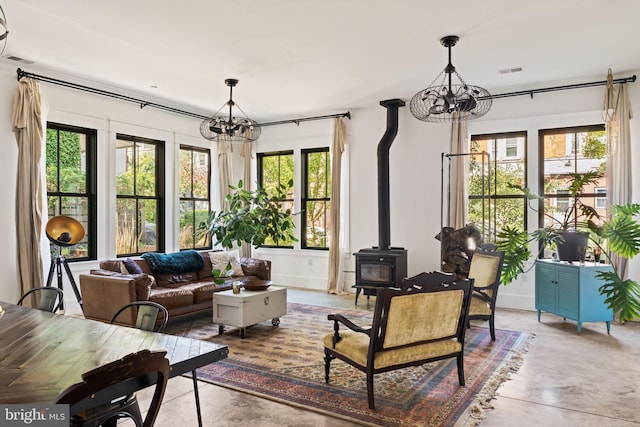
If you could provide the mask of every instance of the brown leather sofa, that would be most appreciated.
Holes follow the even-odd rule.
[[[169,320],[198,313],[212,312],[212,293],[231,289],[234,280],[242,283],[263,284],[271,279],[271,261],[252,258],[240,258],[243,276],[226,278],[224,284],[215,284],[212,272],[212,266],[208,251],[198,251],[202,256],[204,266],[201,270],[176,273],[154,273],[146,260],[140,257],[126,259],[105,260],[100,263],[100,268],[79,276],[85,318],[109,322],[118,309],[131,302],[149,300],[160,304],[168,310]],[[118,322],[131,325],[135,323],[134,312],[130,311],[118,317]],[[135,262],[143,273],[130,274],[124,261],[131,268],[131,262]]]

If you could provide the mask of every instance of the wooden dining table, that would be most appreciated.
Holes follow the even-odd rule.
[[[201,367],[228,357],[228,346],[206,341],[151,332],[37,310],[0,301],[4,312],[0,318],[0,404],[23,403],[52,403],[61,391],[74,384],[81,382],[83,373],[141,350],[166,350],[170,366],[170,378],[192,372]]]

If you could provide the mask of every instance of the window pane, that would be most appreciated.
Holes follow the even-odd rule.
[[[179,221],[180,233],[179,237],[180,249],[194,249],[211,247],[210,240],[207,235],[197,236],[199,227],[206,223],[210,210],[209,198],[210,164],[209,150],[185,146],[180,146],[180,153],[179,177],[180,201],[180,217]]]
[[[194,152],[193,177],[193,198],[208,198],[209,192],[209,157],[207,154],[200,152]]]
[[[314,152],[308,153],[307,162],[307,180],[308,190],[307,198],[326,198],[330,197],[331,186],[330,175],[328,168],[329,164],[329,154],[328,150],[323,152]]]
[[[180,249],[190,248],[194,247],[195,220],[194,207],[194,202],[190,200],[185,201],[181,201],[179,205],[180,213],[179,225],[180,227],[180,234],[179,238],[180,244]]]
[[[156,161],[155,144],[137,143],[136,145],[137,151],[136,160],[137,158],[136,171],[135,193],[139,196],[156,196]]]
[[[135,177],[134,160],[134,143],[131,141],[118,140],[116,150],[116,193],[119,195],[134,195],[134,181]]]
[[[306,247],[327,248],[329,243],[327,234],[328,226],[328,215],[327,215],[330,203],[325,201],[310,201],[306,203]]]
[[[137,216],[136,207],[136,201],[133,199],[117,199],[116,204],[116,250],[117,254],[129,254],[138,252],[136,243],[137,239],[137,233],[136,220]]]
[[[283,185],[287,188],[286,193],[286,199],[281,202],[281,210],[285,210],[290,209],[293,213],[294,209],[294,187],[288,183],[293,183],[294,173],[294,161],[292,152],[278,152],[274,153],[258,153],[258,169],[260,173],[258,180],[259,185],[271,196],[278,194],[278,186]],[[275,241],[271,238],[267,238],[262,246],[283,247],[291,247],[293,244],[293,240],[281,241]]]
[[[179,197],[191,197],[192,195],[192,151],[188,150],[182,150],[181,148],[179,158]]]
[[[46,160],[47,192],[58,192],[58,186],[58,131],[54,129],[47,129],[46,136]]]
[[[157,242],[157,234],[156,236],[157,228],[157,204],[155,200],[151,200],[139,199],[138,205],[139,207],[139,215],[140,221],[139,226],[140,234],[138,252],[158,251]]]

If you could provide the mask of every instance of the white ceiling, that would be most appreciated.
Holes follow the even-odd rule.
[[[2,62],[10,62],[5,56],[14,55],[34,62],[33,66],[14,62],[25,71],[81,79],[133,91],[152,100],[160,99],[207,115],[216,112],[229,98],[224,78],[236,78],[241,81],[234,91],[234,101],[254,120],[269,121],[348,111],[375,105],[384,98],[410,99],[415,92],[428,86],[447,63],[447,51],[438,40],[448,34],[460,35],[460,42],[452,49],[453,63],[467,83],[485,87],[494,93],[566,82],[604,80],[609,66],[618,78],[640,68],[640,0],[460,0],[456,1],[408,0],[177,0],[1,0],[10,31]],[[521,73],[499,74],[499,69],[523,66]]]

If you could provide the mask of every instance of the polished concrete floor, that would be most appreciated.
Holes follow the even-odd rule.
[[[498,396],[490,402],[494,408],[486,410],[480,425],[484,427],[573,426],[621,427],[640,426],[640,323],[612,324],[611,335],[607,335],[605,323],[583,323],[582,333],[577,333],[576,323],[544,312],[539,323],[535,311],[498,310],[496,317],[496,328],[526,331],[535,335],[519,370],[498,389]],[[245,426],[264,427],[333,426],[338,427],[356,425],[338,419],[200,382],[199,388],[205,426]],[[175,378],[170,380],[156,426],[196,426],[197,422],[191,378]],[[288,301],[350,309],[354,309],[354,295],[335,296],[320,292],[288,289]],[[358,309],[372,309],[375,299],[368,300],[361,296],[358,303]],[[139,395],[141,406],[145,407],[150,396],[146,391]],[[473,424],[473,419],[464,416],[457,425]]]

